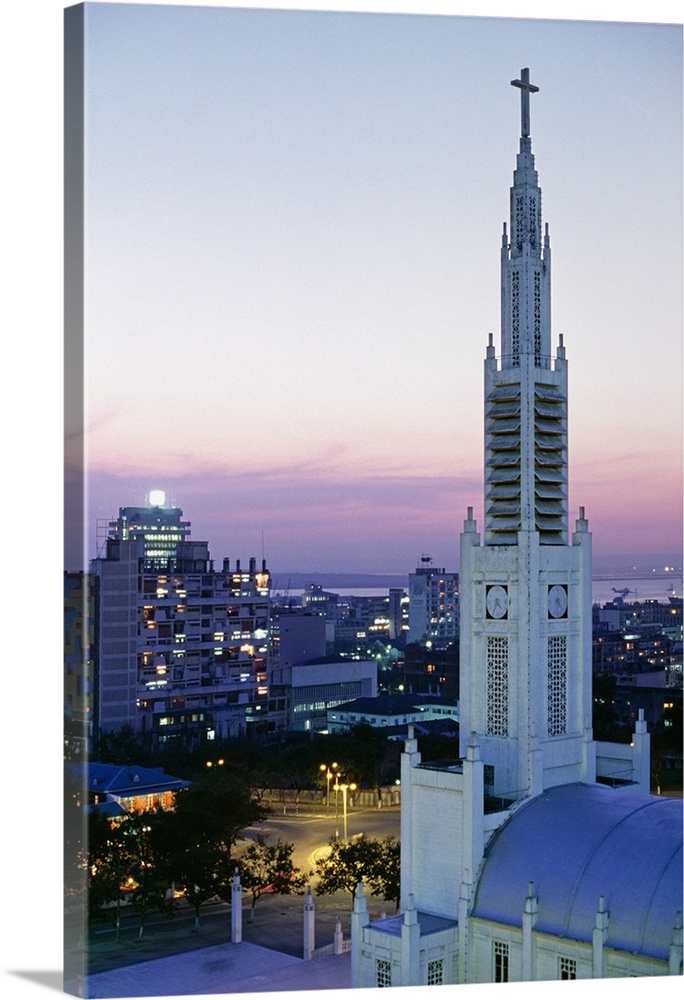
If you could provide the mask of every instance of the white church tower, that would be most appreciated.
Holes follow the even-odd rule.
[[[591,539],[582,510],[569,546],[567,500],[567,367],[562,337],[553,352],[551,333],[550,286],[551,255],[548,227],[542,228],[541,195],[530,139],[529,93],[536,91],[525,68],[513,83],[521,92],[521,138],[510,196],[510,238],[505,224],[501,252],[501,335],[498,355],[491,334],[485,364],[485,525],[483,545],[470,509],[461,538],[460,572],[461,588],[461,754],[465,756],[471,733],[477,733],[483,759],[487,764],[486,791],[511,801],[554,784],[595,780],[591,719]]]
[[[568,523],[567,368],[563,340],[551,345],[550,236],[542,224],[541,195],[530,139],[530,94],[537,91],[526,68],[512,84],[521,90],[521,136],[501,251],[501,334],[498,354],[491,334],[485,358],[485,504],[483,537],[469,508],[460,542],[460,747],[457,761],[423,761],[410,727],[401,761],[401,913],[373,921],[362,884],[357,890],[352,918],[352,988],[682,974],[682,801],[649,796],[649,736],[641,716],[630,744],[595,743],[592,732],[591,605],[592,570],[591,539],[582,507],[571,534]]]

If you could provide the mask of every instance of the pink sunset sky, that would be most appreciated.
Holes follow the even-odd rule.
[[[681,552],[681,47],[667,27],[485,23],[461,36],[444,16],[430,33],[402,23],[373,47],[366,20],[304,41],[292,28],[245,42],[253,0],[240,0],[246,16],[238,54],[196,34],[142,32],[135,52],[125,29],[99,26],[92,54],[102,70],[91,75],[88,165],[88,544],[94,548],[95,523],[161,486],[172,493],[216,558],[260,556],[262,535],[274,577],[303,566],[408,571],[423,550],[451,568],[466,507],[482,508],[482,366],[488,331],[499,331],[498,251],[517,145],[518,99],[508,82],[527,64],[540,91],[532,100],[533,139],[553,248],[553,334],[564,333],[570,366],[570,477],[572,510],[586,505],[597,553]],[[23,765],[6,768],[5,800],[21,804],[21,822],[5,823],[5,894],[13,909],[4,992],[15,1000],[44,997],[46,985],[62,989],[62,842],[44,831],[62,810],[62,314],[62,0],[30,0],[3,5],[5,254],[3,366],[6,591],[12,615],[5,681],[5,756]],[[530,17],[682,20],[672,0],[631,3],[432,2],[383,4],[385,10]],[[602,982],[604,996],[642,998],[639,979]],[[41,872],[40,932],[36,934],[36,896],[26,890],[28,873]],[[679,996],[675,976],[658,981],[658,992]],[[41,775],[40,794],[27,794],[27,774]]]
[[[564,334],[570,373],[570,524],[585,505],[597,556],[677,555],[681,549],[681,294],[682,94],[681,31],[677,26],[492,18],[93,4],[88,8],[86,79],[86,393],[88,546],[94,555],[98,523],[162,488],[193,524],[193,537],[209,540],[213,558],[265,556],[273,570],[408,573],[426,552],[440,565],[457,568],[459,531],[469,505],[482,523],[483,359],[489,330],[499,337],[499,252],[519,134],[519,93],[508,85],[525,65],[540,90],[531,100],[532,139],[552,245],[552,343]]]

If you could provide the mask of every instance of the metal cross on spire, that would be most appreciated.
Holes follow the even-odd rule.
[[[540,88],[529,83],[529,68],[525,68],[521,70],[521,79],[511,80],[511,85],[518,87],[521,91],[521,137],[529,137],[530,133],[529,93],[537,92]]]

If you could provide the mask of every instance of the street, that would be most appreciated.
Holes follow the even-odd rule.
[[[332,801],[330,806],[300,807],[297,815],[294,804],[287,804],[287,813],[276,812],[265,822],[245,829],[245,836],[254,839],[261,834],[271,844],[279,838],[295,844],[293,856],[296,865],[304,871],[315,870],[316,859],[338,832],[339,839],[344,839],[344,817],[341,809],[335,810],[335,805]],[[380,809],[367,807],[357,809],[353,807],[347,809],[347,839],[363,834],[380,840],[392,835],[398,838],[400,827],[400,807],[387,807]]]
[[[193,933],[194,911],[180,900],[178,911],[172,919],[158,914],[151,914],[146,922],[143,939],[138,941],[139,918],[127,907],[123,907],[119,942],[112,925],[100,922],[90,928],[86,954],[80,935],[80,921],[76,912],[65,914],[65,960],[67,968],[79,969],[82,962],[86,962],[91,973],[230,941],[231,916],[229,904],[217,902],[205,903],[200,912],[200,934]],[[245,837],[254,839],[261,834],[272,844],[279,838],[294,843],[294,863],[305,872],[314,871],[316,860],[326,848],[338,828],[341,840],[345,829],[342,809],[336,814],[334,800],[329,807],[288,804],[284,816],[281,809],[266,821],[245,830]],[[243,940],[302,958],[303,944],[303,897],[277,895],[260,897],[250,920],[251,900],[246,893],[243,899]],[[315,896],[316,876],[311,881],[315,899],[315,947],[320,948],[332,943],[335,923],[339,916],[346,938],[350,932],[351,893],[341,892],[327,896]],[[380,839],[399,834],[400,812],[398,807],[356,809],[352,806],[347,811],[347,834],[349,839],[362,833]],[[380,915],[382,900],[371,896],[368,904],[374,918]]]

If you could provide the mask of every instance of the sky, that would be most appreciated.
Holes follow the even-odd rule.
[[[460,52],[437,105],[469,98],[431,188],[447,189],[448,201],[410,228],[416,255],[427,263],[412,276],[410,305],[427,316],[424,303],[439,292],[456,305],[440,329],[447,328],[448,351],[432,354],[431,379],[449,369],[449,394],[442,400],[422,386],[400,397],[396,369],[383,382],[384,398],[376,405],[376,420],[390,402],[395,424],[408,436],[409,415],[420,405],[441,405],[439,474],[451,477],[438,504],[437,477],[427,483],[435,515],[425,529],[410,535],[405,520],[394,537],[405,538],[409,565],[428,546],[435,558],[450,564],[466,504],[461,455],[473,448],[473,505],[481,503],[482,363],[488,330],[498,331],[498,249],[517,141],[518,102],[509,82],[529,63],[533,81],[543,89],[532,100],[533,138],[554,252],[554,335],[564,332],[570,362],[571,488],[577,504],[584,503],[594,531],[595,551],[607,545],[613,518],[601,518],[597,487],[619,463],[630,468],[621,485],[613,487],[614,509],[631,521],[625,537],[634,551],[662,547],[650,526],[663,523],[664,499],[674,527],[665,537],[678,533],[681,325],[679,239],[681,184],[664,165],[679,156],[676,64],[645,44],[616,53],[510,46],[473,78],[467,52]],[[62,0],[28,0],[3,6],[3,509],[4,604],[7,610],[3,732],[5,801],[15,803],[15,822],[3,824],[5,898],[11,901],[13,918],[5,932],[4,992],[18,1000],[61,989],[62,413]],[[197,536],[210,539],[217,556],[260,554],[262,529],[270,562],[274,564],[276,539],[273,525],[243,533],[223,482],[223,509],[216,523],[177,469],[171,485]],[[603,0],[556,0],[553,17],[681,22],[681,9],[669,0],[652,0],[648,5]],[[511,2],[376,3],[374,9],[493,16],[510,13]],[[137,480],[105,479],[93,515],[109,517],[120,505],[142,501],[149,484],[144,469]],[[476,148],[464,144],[464,129],[494,114],[496,126]],[[609,997],[641,997],[639,980],[604,981],[601,990]],[[292,391],[289,406],[279,408],[271,438],[284,433],[297,414]],[[509,984],[507,995],[548,997],[550,984]],[[548,16],[549,4],[516,0],[516,16]],[[371,433],[338,431],[351,451],[371,446]],[[361,524],[336,530],[349,549],[373,511],[365,510]],[[365,278],[386,290],[388,255]],[[606,143],[603,109],[623,119]],[[454,224],[477,201],[477,217],[468,232]],[[256,407],[268,398],[233,394],[234,407]],[[427,352],[433,330],[410,327],[414,338]],[[308,550],[308,530],[298,540],[309,569],[320,561]],[[353,8],[354,4],[298,1],[297,7]],[[615,61],[615,86],[605,93],[606,63]],[[197,337],[181,359],[189,379]],[[170,421],[171,405],[157,392],[160,417]],[[390,551],[377,547],[377,566],[391,566]],[[575,290],[576,273],[590,275],[581,295]],[[368,205],[393,190],[378,183]],[[655,448],[665,459],[649,464],[643,456]],[[333,193],[337,203],[346,198],[347,182]],[[462,248],[477,254],[478,265],[463,259]],[[233,421],[232,456],[241,440]],[[403,146],[425,145],[425,132]],[[395,200],[403,206],[408,198],[401,187]],[[675,981],[658,984],[673,996]],[[563,80],[554,79],[555,66],[564,66]],[[319,261],[313,250],[307,259],[312,270]],[[608,405],[601,394],[618,387]],[[148,354],[138,364],[154,370]]]
[[[501,18],[94,3],[86,5],[86,411],[89,549],[97,546],[97,523],[117,515],[118,507],[144,503],[149,489],[162,489],[193,523],[193,537],[208,540],[214,558],[264,556],[275,571],[409,572],[427,552],[438,564],[457,569],[459,533],[469,505],[482,523],[482,365],[488,331],[499,332],[499,250],[519,136],[519,91],[509,85],[525,65],[540,89],[531,102],[532,137],[552,245],[552,342],[563,332],[570,366],[570,524],[584,504],[599,555],[676,554],[681,540],[681,29],[674,26]]]

